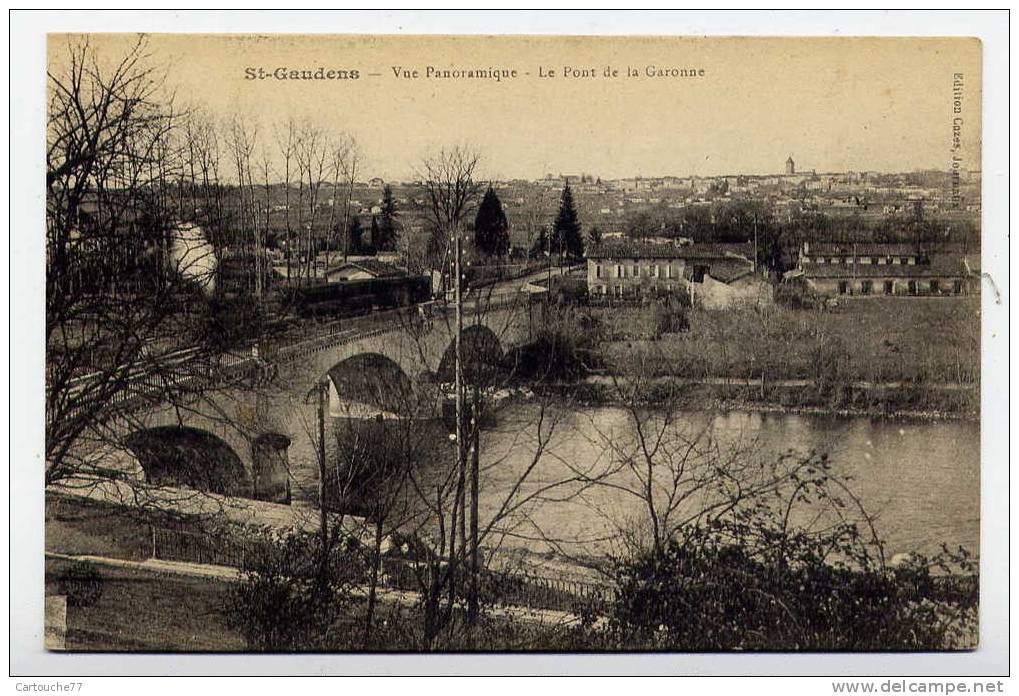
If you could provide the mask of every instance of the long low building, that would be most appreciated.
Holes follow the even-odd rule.
[[[798,269],[786,274],[786,280],[800,279],[813,289],[826,294],[846,296],[902,295],[911,296],[943,296],[979,293],[979,256],[954,253],[928,252],[917,246],[900,244],[846,245],[804,245],[800,251]]]

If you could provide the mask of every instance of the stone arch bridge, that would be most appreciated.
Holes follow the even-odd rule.
[[[121,461],[116,466],[146,480],[201,488],[213,492],[278,502],[290,502],[292,496],[313,498],[309,491],[317,489],[317,437],[319,393],[327,394],[330,416],[390,417],[440,382],[451,381],[455,320],[450,307],[432,304],[373,315],[371,327],[332,331],[276,345],[259,346],[259,354],[219,369],[230,377],[190,375],[178,386],[176,399],[154,398],[118,405],[110,419],[124,434],[120,451],[103,453],[104,457]],[[526,342],[544,305],[531,303],[525,295],[514,295],[504,300],[464,308],[462,344],[470,350],[503,352]]]

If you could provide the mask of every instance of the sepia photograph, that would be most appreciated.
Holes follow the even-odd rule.
[[[44,648],[59,653],[656,653],[973,651],[981,642],[981,301],[1000,301],[998,286],[982,277],[982,43],[968,37],[620,36],[55,32],[45,44],[45,230],[45,264],[44,588]]]

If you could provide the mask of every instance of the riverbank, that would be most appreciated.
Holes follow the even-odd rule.
[[[665,403],[684,410],[717,412],[740,411],[810,415],[847,418],[860,417],[897,421],[920,422],[956,421],[979,422],[979,394],[977,386],[964,384],[914,385],[899,383],[851,383],[820,385],[808,380],[784,380],[768,383],[761,380],[740,380],[718,377],[700,379],[660,376],[643,381],[645,404]],[[616,381],[609,375],[596,375],[579,382],[549,383],[533,387],[536,392],[546,396],[558,397],[569,403],[582,406],[618,406],[630,398],[625,380]]]

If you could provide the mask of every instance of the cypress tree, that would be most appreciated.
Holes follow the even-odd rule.
[[[349,247],[350,253],[355,255],[363,253],[363,229],[361,225],[359,217],[355,214],[350,221],[348,231]]]
[[[575,207],[571,189],[567,183],[562,192],[559,210],[554,224],[553,251],[557,245],[565,254],[574,259],[582,258],[584,251],[584,245],[581,233],[581,227]]]
[[[504,256],[509,250],[509,243],[508,222],[501,203],[491,184],[487,190],[478,209],[474,225],[475,247],[480,251],[490,256]]]
[[[371,218],[371,225],[370,229],[371,237],[371,244],[376,250],[384,248],[384,240],[382,236],[379,223],[376,215],[373,214]]]
[[[378,223],[379,235],[377,239],[373,235],[373,241],[377,250],[395,251],[397,242],[397,209],[391,186],[386,184],[383,190],[383,196],[381,204],[381,212]]]

